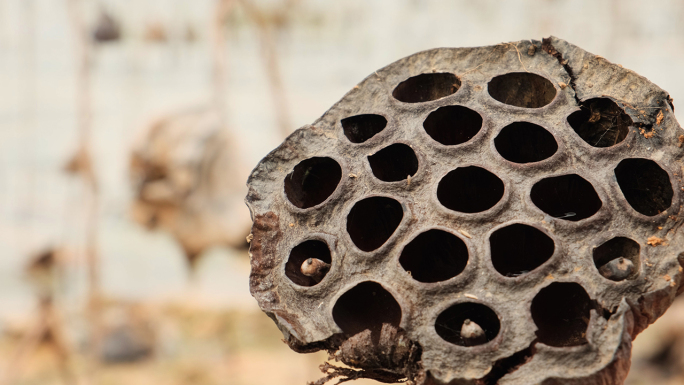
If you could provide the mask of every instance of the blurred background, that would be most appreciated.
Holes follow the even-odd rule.
[[[517,0],[513,1],[361,0],[0,0],[0,384],[304,384],[320,377],[317,368],[326,354],[299,355],[287,349],[272,321],[262,314],[248,292],[249,265],[245,237],[249,232],[249,214],[243,203],[245,180],[251,168],[293,130],[316,119],[368,74],[402,57],[430,48],[487,45],[554,35],[633,70],[670,92],[676,106],[684,97],[684,0]],[[662,319],[636,339],[629,384],[684,384],[684,300],[679,299]]]

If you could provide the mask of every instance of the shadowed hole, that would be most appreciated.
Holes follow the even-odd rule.
[[[474,166],[460,167],[448,173],[439,183],[437,191],[437,196],[440,203],[449,209],[456,211],[467,213],[474,213],[484,211],[492,207],[503,197],[504,189],[504,184],[496,175],[482,168]]]
[[[638,212],[647,216],[654,216],[668,209],[672,202],[673,192],[668,173],[661,168],[656,162],[646,159],[625,159],[618,164],[614,171],[618,184],[627,202]]]
[[[501,228],[492,233],[490,240],[491,259],[494,267],[500,274],[509,277],[519,276],[530,272],[543,264],[550,259],[554,252],[555,248],[554,242],[550,237],[540,230],[531,226],[523,224],[512,224],[512,225]]]
[[[460,88],[461,84],[460,80],[452,73],[428,73],[412,77],[400,83],[393,91],[392,96],[399,101],[407,103],[418,103],[436,100],[455,93]]]
[[[537,207],[549,215],[556,218],[571,221],[578,221],[589,217],[595,214],[602,206],[602,202],[590,182],[575,174],[571,174],[555,177],[545,178],[538,182],[533,186],[530,195],[533,202]]]
[[[384,148],[368,158],[373,174],[379,179],[386,182],[390,182],[404,180],[409,176],[414,176],[418,169],[418,160],[413,150],[407,144],[396,143]]]
[[[401,307],[391,294],[378,283],[366,281],[357,285],[342,295],[335,304],[332,313],[334,321],[343,331],[347,335],[354,335],[367,329],[371,330],[372,335],[379,337],[382,326],[385,323],[398,327],[401,321],[402,313]]]
[[[405,246],[401,254],[399,261],[403,268],[410,273],[412,278],[418,281],[427,283],[443,281],[454,277],[462,272],[468,263],[468,250],[464,242],[456,236],[446,231],[432,229],[420,234]]]
[[[617,144],[624,140],[629,132],[629,127],[634,123],[627,113],[609,98],[595,98],[584,101],[580,105],[581,109],[568,116],[567,121],[577,134],[586,142],[594,147],[609,147]]]
[[[298,208],[308,208],[319,204],[326,200],[335,190],[341,179],[342,171],[340,166],[335,160],[325,157],[313,157],[300,162],[291,173],[286,176],[284,186],[286,195],[289,201]]]
[[[593,249],[593,258],[596,268],[599,269],[603,266],[612,261],[622,257],[632,262],[633,266],[635,267],[634,271],[629,278],[636,276],[638,273],[638,268],[640,265],[640,245],[635,241],[629,238],[623,237],[615,237]],[[612,279],[616,281],[621,279]]]
[[[500,102],[517,107],[530,108],[537,108],[542,107],[550,103],[554,98],[556,94],[556,90],[552,83],[547,79],[541,76],[532,73],[522,72],[517,72],[496,76],[488,83],[488,91],[491,97]]]
[[[345,135],[352,143],[363,143],[374,136],[385,128],[387,124],[386,118],[380,115],[374,114],[365,114],[349,117],[341,120],[341,124]]]
[[[285,267],[285,275],[293,282],[301,286],[313,286],[320,282],[312,277],[303,274],[301,270],[302,263],[310,258],[316,258],[328,264],[332,263],[330,250],[325,242],[318,240],[307,240],[292,249]],[[327,270],[323,275],[324,277],[327,273]]]
[[[483,119],[480,114],[464,106],[444,106],[430,113],[423,123],[424,130],[436,141],[444,145],[455,145],[467,142],[478,133],[482,126]]]
[[[482,304],[469,302],[456,304],[448,308],[437,317],[435,324],[435,329],[438,335],[446,341],[457,345],[466,346],[472,346],[486,343],[494,339],[498,334],[500,330],[500,322],[498,317],[495,312],[488,307]],[[463,337],[461,332],[466,319],[476,323],[484,331],[484,338],[474,341]]]
[[[399,225],[403,217],[403,211],[400,203],[393,199],[384,197],[371,197],[358,201],[350,211],[347,218],[347,230],[352,240],[357,247],[364,251],[371,251],[380,247],[388,240]]]
[[[526,122],[515,122],[503,128],[495,139],[494,142],[496,148],[503,158],[514,163],[526,163],[537,162],[549,158],[557,151],[558,145],[553,135],[545,129],[538,125]]]
[[[590,317],[591,299],[582,286],[576,283],[560,283],[556,282],[542,289],[535,297],[532,302],[531,309],[532,318],[538,329],[536,333],[539,341],[547,345],[559,347],[581,345],[587,343],[586,332]]]

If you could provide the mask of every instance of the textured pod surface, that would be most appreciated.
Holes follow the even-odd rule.
[[[337,359],[364,372],[344,372],[348,377],[365,376],[388,382],[406,378],[417,383],[492,384],[622,384],[629,369],[631,340],[665,311],[677,294],[683,274],[677,258],[684,248],[681,230],[683,132],[675,119],[669,95],[643,77],[554,37],[478,48],[441,48],[413,54],[371,74],[311,125],[299,129],[258,164],[249,180],[247,202],[253,217],[250,289],[262,309],[276,322],[292,349],[303,352],[327,349]],[[301,264],[311,257],[331,265],[321,280],[312,280],[301,273]]]

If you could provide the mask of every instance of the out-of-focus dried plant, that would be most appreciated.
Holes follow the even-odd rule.
[[[275,30],[282,28],[287,25],[295,7],[296,7],[300,0],[285,0],[277,6],[270,7],[268,10],[259,8],[250,0],[238,0],[248,16],[255,24],[259,33],[261,53],[265,68],[271,92],[272,101],[276,116],[278,126],[283,138],[292,132],[292,124],[284,86],[282,80],[275,37]]]
[[[65,337],[65,330],[55,304],[56,293],[61,280],[61,271],[63,263],[68,257],[67,251],[52,247],[37,253],[29,258],[29,263],[26,267],[27,276],[35,291],[38,301],[38,307],[34,323],[23,333],[12,358],[7,363],[1,384],[11,384],[20,373],[24,362],[42,345],[48,346],[54,353],[63,382],[68,385],[77,384],[78,379],[73,368],[73,350]]]
[[[249,1],[217,0],[211,29],[213,42],[212,73],[213,79],[212,106],[183,109],[167,115],[151,124],[133,151],[130,167],[135,196],[133,215],[136,221],[151,229],[167,230],[180,244],[191,267],[195,266],[202,252],[214,246],[245,248],[251,222],[242,200],[245,189],[242,183],[246,176],[247,168],[240,165],[239,149],[230,133],[226,119],[225,103],[226,55],[224,26],[235,5],[240,4],[259,29],[263,57],[271,88],[278,125],[283,136],[290,134],[290,119],[278,64],[272,28],[283,25],[289,10],[298,2],[286,0],[281,7],[268,13],[256,7]]]
[[[98,364],[97,353],[99,349],[102,334],[100,312],[102,293],[100,283],[100,264],[98,246],[100,197],[97,177],[94,170],[92,158],[92,135],[93,131],[92,116],[91,67],[93,49],[87,26],[82,17],[81,10],[78,0],[66,0],[67,10],[75,40],[77,68],[76,79],[76,113],[78,133],[78,142],[75,153],[66,166],[66,171],[82,178],[84,185],[86,223],[84,236],[85,242],[85,260],[88,286],[87,291],[87,312],[89,335],[89,358],[87,374],[89,383],[94,381],[95,369]]]
[[[103,312],[103,338],[99,353],[100,361],[112,364],[138,362],[152,357],[155,352],[155,347],[157,338],[150,314],[142,305],[135,303],[116,303],[107,305]]]
[[[627,384],[679,384],[684,383],[684,325],[682,321],[684,317],[684,300],[680,298],[675,300],[664,316],[659,319],[653,328],[645,331],[643,336],[636,340],[634,351],[634,356],[632,360],[632,369]]]
[[[121,26],[109,12],[102,10],[94,29],[92,35],[94,41],[100,43],[112,42],[120,40],[121,36]]]
[[[165,27],[162,23],[158,21],[153,22],[149,23],[145,26],[144,39],[150,42],[163,43],[168,40],[168,36],[167,31]]]
[[[133,215],[136,221],[151,229],[159,228],[170,232],[180,243],[191,266],[195,264],[199,255],[205,250],[214,246],[224,246],[242,248],[246,246],[245,238],[249,232],[250,219],[242,201],[243,189],[239,163],[227,132],[223,129],[219,115],[212,109],[197,108],[178,112],[160,119],[153,124],[133,152],[130,167],[135,196]]]

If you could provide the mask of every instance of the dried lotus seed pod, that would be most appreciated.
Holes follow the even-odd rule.
[[[250,282],[252,295],[282,331],[289,346],[298,353],[325,350],[352,369],[328,363],[322,367],[326,374],[317,384],[336,377],[351,379],[365,377],[387,382],[405,379],[415,384],[552,385],[622,384],[630,367],[631,341],[668,308],[681,286],[683,254],[681,157],[684,135],[674,116],[670,95],[640,75],[554,37],[473,48],[442,48],[417,53],[372,73],[313,123],[297,130],[256,166],[249,180],[247,202],[253,217]],[[301,271],[309,258],[329,265],[317,280]]]

